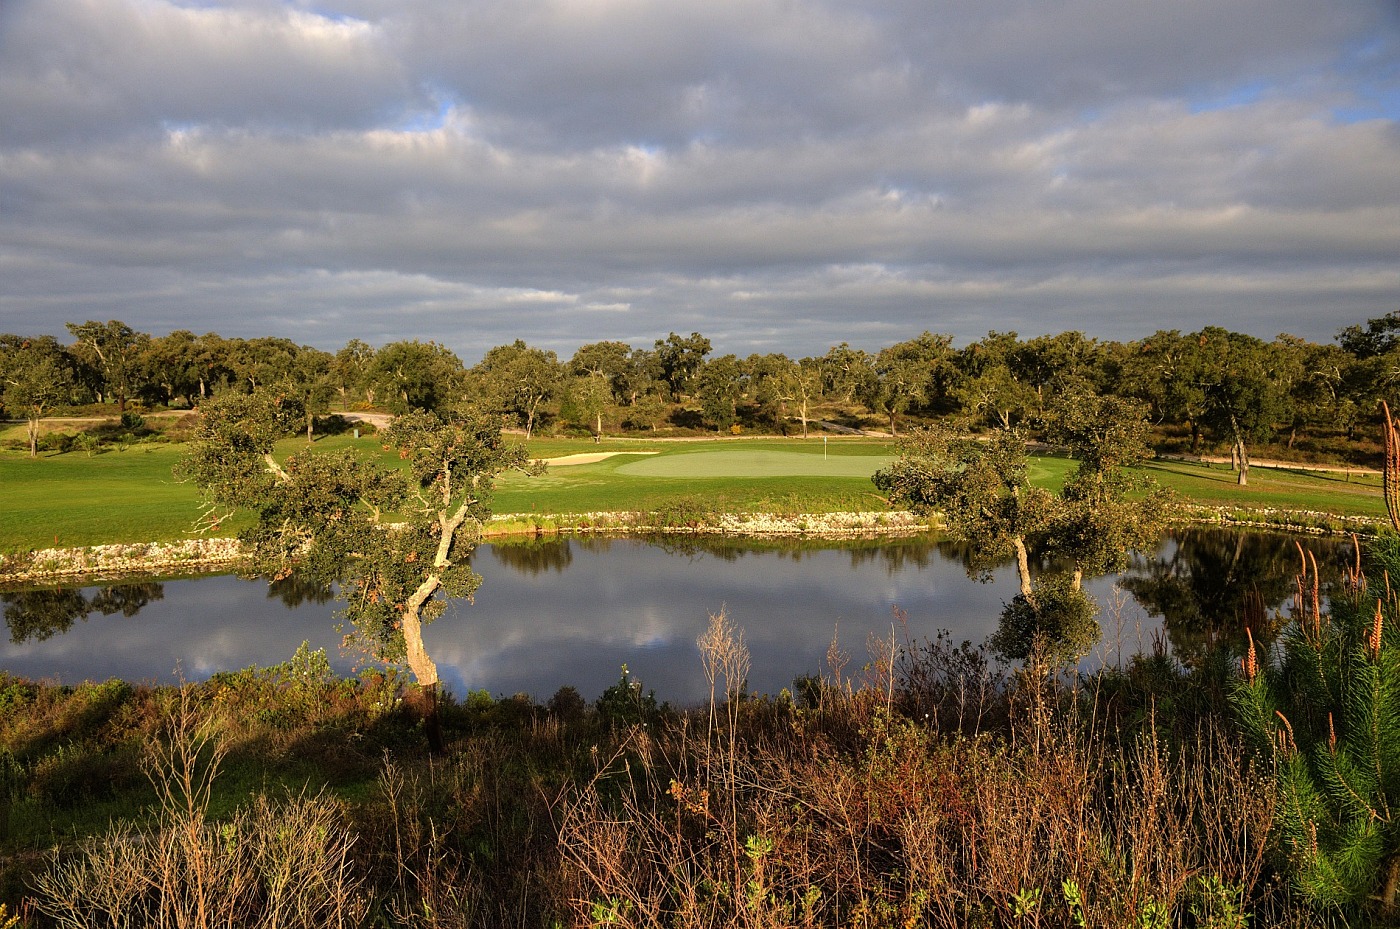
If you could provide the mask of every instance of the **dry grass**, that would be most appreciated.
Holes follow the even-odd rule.
[[[561,804],[561,848],[573,872],[572,922],[640,927],[903,926],[1166,926],[1190,912],[1238,910],[1263,896],[1264,853],[1273,812],[1273,790],[1240,756],[1228,735],[1210,728],[1173,753],[1149,725],[1123,748],[1116,733],[1097,732],[1085,710],[1052,682],[1022,678],[1005,689],[971,651],[934,643],[915,656],[878,644],[865,686],[828,687],[820,710],[808,712],[715,688],[704,741],[692,739],[684,728],[657,736],[639,731]],[[701,642],[707,671],[744,667],[742,640],[720,615]],[[1001,732],[979,731],[992,719],[1008,723]]]
[[[446,705],[449,755],[436,758],[402,740],[379,742],[378,778],[350,799],[262,790],[238,804],[219,806],[222,772],[234,753],[255,745],[290,756],[341,726],[364,711],[317,672],[293,675],[303,686],[248,674],[175,689],[94,691],[60,701],[37,689],[25,699],[32,721],[13,720],[6,731],[25,746],[16,785],[27,791],[46,763],[40,749],[76,732],[95,745],[161,711],[168,724],[146,755],[157,811],[66,848],[32,879],[25,926],[131,926],[636,927],[944,927],[1197,926],[1228,929],[1303,924],[1307,916],[1276,882],[1267,854],[1275,801],[1272,780],[1255,771],[1221,718],[1182,712],[1181,692],[1201,685],[1157,659],[1078,683],[1004,671],[973,646],[902,638],[898,619],[861,669],[833,643],[827,677],[809,683],[800,700],[757,698],[746,692],[749,658],[741,631],[721,612],[698,642],[711,700],[688,714],[648,710],[629,725],[563,690],[544,707],[519,699]],[[411,715],[389,711],[366,726],[412,726]],[[1177,696],[1171,712],[1155,710],[1154,694]],[[278,693],[289,715],[267,712]],[[371,686],[359,699],[380,701],[385,693]]]
[[[147,769],[161,804],[157,824],[146,829],[119,823],[39,875],[35,883],[37,909],[57,926],[74,929],[145,927],[152,929],[214,929],[218,927],[344,927],[360,925],[367,901],[352,871],[352,838],[335,803],[323,797],[293,797],[277,803],[261,796],[226,822],[214,823],[207,817],[214,784],[226,751],[202,733],[190,688],[183,687],[165,739],[152,743]]]

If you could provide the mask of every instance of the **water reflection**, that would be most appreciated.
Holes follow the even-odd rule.
[[[994,629],[1003,605],[1017,590],[1013,567],[992,567],[989,584],[969,582],[967,547],[934,538],[785,544],[741,540],[672,537],[662,542],[633,539],[539,539],[523,545],[483,545],[473,555],[474,567],[487,579],[472,603],[455,603],[426,632],[427,645],[452,691],[528,692],[541,700],[565,684],[593,697],[615,682],[623,662],[664,698],[688,703],[706,692],[694,644],[712,613],[725,609],[744,630],[754,658],[750,686],[773,694],[802,674],[819,673],[833,635],[861,664],[868,635],[890,636],[894,607],[908,613],[909,633],[918,640],[948,629],[955,641],[982,642]],[[327,651],[340,672],[349,672],[359,656],[341,653],[330,591],[290,580],[274,584],[223,577],[74,589],[32,589],[1,594],[11,642],[0,645],[0,668],[32,678],[168,680],[175,671],[194,679],[221,670],[283,662],[304,639]],[[1164,627],[1179,656],[1194,661],[1213,643],[1234,641],[1247,620],[1258,634],[1288,599],[1297,562],[1296,542],[1282,535],[1185,532],[1121,577],[1096,579],[1088,588],[1105,605],[1106,655],[1131,654],[1165,615]],[[1306,540],[1329,579],[1351,557],[1349,544]],[[1135,597],[1111,609],[1115,579]],[[138,613],[139,619],[117,627],[94,618]],[[1122,642],[1123,629],[1138,629],[1138,642]]]
[[[144,607],[164,597],[164,586],[154,581],[111,585],[95,589],[90,595],[81,589],[63,588],[37,588],[0,593],[0,603],[4,603],[4,617],[10,631],[11,641],[17,644],[30,640],[43,641],[57,634],[66,632],[79,620],[85,620],[90,614],[134,616]]]
[[[335,597],[335,590],[324,584],[307,580],[295,574],[284,578],[271,580],[267,586],[267,598],[279,600],[287,608],[294,608],[307,604],[317,605],[330,603]]]
[[[573,563],[573,547],[575,543],[561,537],[545,537],[515,544],[495,546],[494,550],[497,562],[525,575],[537,575],[543,572],[563,573]]]
[[[1238,653],[1243,651],[1246,625],[1256,638],[1269,643],[1286,622],[1281,610],[1295,591],[1295,577],[1300,568],[1300,541],[1292,537],[1266,533],[1247,533],[1224,530],[1194,530],[1182,532],[1153,559],[1140,559],[1118,583],[1152,614],[1161,616],[1175,655],[1186,664],[1197,662],[1210,650],[1221,645]],[[1337,582],[1343,566],[1351,563],[1355,553],[1350,541],[1310,539],[1301,543],[1317,560],[1319,577],[1326,588]]]

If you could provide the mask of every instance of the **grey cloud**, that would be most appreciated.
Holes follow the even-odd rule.
[[[1081,0],[1051,5],[997,0],[984,4],[725,2],[356,0],[331,12],[267,0],[219,7],[174,5],[156,0],[18,0],[0,21],[0,330],[56,332],[65,320],[119,318],[152,331],[186,328],[246,336],[276,334],[328,348],[359,339],[438,338],[469,359],[517,336],[568,354],[581,342],[614,337],[644,346],[669,331],[703,330],[721,351],[819,352],[841,340],[872,349],[929,328],[969,340],[994,327],[1034,334],[1071,328],[1113,339],[1219,322],[1269,338],[1282,330],[1325,341],[1343,324],[1394,310],[1400,297],[1400,134],[1395,115],[1347,124],[1330,114],[1376,88],[1393,94],[1400,78],[1374,63],[1397,44],[1388,6],[1359,2],[1320,18],[1300,0],[1159,5]]]
[[[167,125],[210,124],[287,131],[370,125],[419,101],[403,63],[389,57],[372,23],[331,19],[295,9],[229,8],[88,0],[15,0],[0,28],[0,130],[10,145],[160,133]]]
[[[972,6],[948,2],[937,4],[933,19],[948,26],[922,35],[929,58],[940,61],[954,87],[975,97],[1028,101],[1056,107],[1100,107],[1125,98],[1181,97],[1234,91],[1241,85],[1261,85],[1292,79],[1332,64],[1349,44],[1379,39],[1393,49],[1399,10],[1386,0],[1371,0],[1333,8],[1323,17],[1309,0],[1238,0],[1230,3],[1196,0],[1168,3],[1151,0],[1064,0],[1050,4],[1036,0],[992,0]]]

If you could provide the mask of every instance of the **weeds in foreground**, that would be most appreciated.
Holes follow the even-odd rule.
[[[30,867],[26,929],[50,926],[466,926],[795,927],[1244,926],[1301,926],[1308,917],[1268,854],[1279,808],[1273,779],[1253,766],[1220,716],[1166,717],[1155,697],[1197,685],[1162,656],[1076,682],[1006,672],[974,647],[946,641],[872,643],[870,666],[851,677],[838,647],[828,676],[806,682],[798,697],[757,698],[745,689],[750,658],[739,628],[721,610],[698,643],[712,699],[690,712],[635,712],[642,685],[628,677],[593,706],[567,687],[545,704],[478,694],[443,708],[450,753],[432,758],[412,736],[413,715],[391,707],[375,718],[357,716],[360,700],[383,700],[377,684],[355,691],[301,660],[302,674],[226,678],[171,690],[93,692],[71,708],[36,685],[15,706],[82,729],[85,746],[129,732],[132,703],[166,708],[169,724],[147,754],[154,806]],[[333,794],[252,787],[228,773],[246,745],[317,745],[327,732],[347,746],[373,741],[378,772]],[[29,733],[8,781],[12,797],[26,797],[42,760],[32,740],[39,727],[11,720],[0,731]],[[302,709],[284,714],[253,711],[256,701],[276,698]],[[45,728],[44,745],[62,740],[59,731]]]
[[[351,848],[355,842],[335,804],[323,796],[293,797],[279,802],[260,796],[226,822],[211,822],[207,812],[226,749],[202,731],[190,686],[182,686],[164,738],[152,745],[146,768],[160,803],[156,826],[116,825],[36,877],[36,908],[63,929],[139,927],[197,929],[220,927],[342,927],[359,925],[365,910],[365,898],[352,871]]]

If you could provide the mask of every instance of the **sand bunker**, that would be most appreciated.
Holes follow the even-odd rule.
[[[609,452],[586,453],[574,454],[560,457],[544,459],[545,463],[551,467],[592,464],[616,455],[654,455],[659,453],[655,451],[607,451]]]

